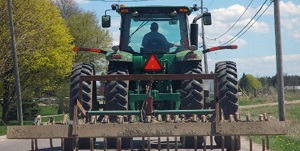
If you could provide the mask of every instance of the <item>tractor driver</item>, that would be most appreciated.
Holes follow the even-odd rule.
[[[168,42],[165,36],[158,32],[158,28],[159,28],[157,23],[155,22],[154,21],[151,25],[150,29],[151,31],[145,35],[144,35],[142,43],[142,45],[146,51],[152,50],[157,51],[169,52],[169,48],[170,48],[176,45],[173,44]]]

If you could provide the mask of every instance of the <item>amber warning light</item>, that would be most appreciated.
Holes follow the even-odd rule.
[[[156,56],[152,54],[148,59],[145,64],[144,69],[146,71],[158,71],[162,70],[162,67],[158,60]]]

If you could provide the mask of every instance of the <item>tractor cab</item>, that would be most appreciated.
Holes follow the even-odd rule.
[[[140,6],[130,7],[120,6],[116,5],[112,5],[112,10],[116,10],[121,16],[120,39],[119,50],[134,53],[172,53],[180,51],[189,49],[190,44],[188,16],[194,11],[198,10],[197,4],[192,7],[180,6]],[[110,16],[105,14],[102,18],[102,26],[105,28],[110,27]]]

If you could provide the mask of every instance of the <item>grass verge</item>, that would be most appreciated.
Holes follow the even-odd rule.
[[[56,115],[57,113],[58,107],[54,106],[40,106],[41,110],[40,115],[46,116],[51,115]],[[6,126],[0,119],[0,136],[5,135],[6,135],[7,131],[7,126],[18,125],[18,121],[9,121],[9,122]],[[26,125],[31,125],[33,121],[23,121],[23,124]],[[57,117],[55,117],[56,122],[57,121],[60,121],[64,118],[61,116]],[[47,122],[49,119],[49,117],[44,117],[46,118],[42,118],[42,122]]]
[[[273,93],[275,94],[265,95],[260,95],[256,97],[248,96],[243,96],[239,97],[239,105],[241,106],[250,105],[263,104],[268,103],[272,103],[277,102],[277,93]],[[287,101],[300,100],[300,90],[288,90],[290,91],[285,91],[285,101]]]
[[[270,136],[269,141],[270,139],[270,149],[273,151],[281,151],[285,150],[294,151],[299,151],[300,149],[300,105],[290,104],[291,105],[286,105],[286,121],[287,127],[286,127],[288,134],[284,136]],[[266,113],[270,116],[270,120],[275,120],[278,116],[278,106],[265,106],[263,107],[259,107],[248,109],[241,109],[240,111],[241,115],[245,115],[249,113],[254,120],[254,118],[258,119],[258,115],[262,113]],[[253,141],[261,144],[261,137],[253,137]]]

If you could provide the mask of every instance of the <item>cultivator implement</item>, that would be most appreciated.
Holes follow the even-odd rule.
[[[73,120],[59,124],[46,125],[12,126],[8,126],[7,138],[12,139],[42,139],[51,138],[49,139],[60,138],[62,141],[62,150],[64,150],[64,146],[72,143],[75,149],[78,150],[78,140],[83,139],[88,140],[89,145],[91,150],[94,150],[95,142],[95,138],[103,138],[103,145],[101,149],[106,150],[110,148],[111,139],[115,140],[114,146],[117,150],[128,149],[132,150],[136,149],[149,150],[155,148],[159,150],[164,149],[173,149],[178,150],[182,148],[186,148],[187,141],[194,141],[194,146],[190,149],[204,149],[227,148],[227,150],[240,150],[240,137],[258,135],[263,136],[263,148],[268,148],[268,135],[286,135],[285,122],[277,121],[270,121],[267,114],[261,114],[257,120],[249,118],[251,116],[241,117],[238,112],[234,115],[230,115],[228,120],[224,120],[218,99],[218,92],[214,90],[215,102],[215,108],[211,109],[193,110],[154,110],[151,103],[153,101],[151,96],[145,97],[146,106],[145,110],[115,110],[105,111],[107,110],[87,111],[83,109],[81,97],[74,105],[74,111]],[[215,74],[202,74],[180,75],[173,74],[169,75],[121,75],[99,76],[80,76],[80,81],[101,81],[124,80],[142,80],[146,81],[161,80],[207,79],[214,79],[214,88],[217,90],[217,78]],[[137,137],[142,140],[138,146],[133,144]],[[221,142],[218,146],[214,145],[213,140]],[[122,147],[122,143],[127,143],[127,148]],[[111,117],[116,117],[112,121]],[[250,142],[250,151],[252,145]]]

